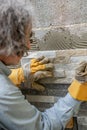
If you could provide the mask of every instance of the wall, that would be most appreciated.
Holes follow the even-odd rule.
[[[35,31],[36,35],[35,35],[37,39],[34,40],[35,45],[32,45],[34,51],[36,47],[39,50],[53,50],[70,49],[83,48],[87,48],[87,0],[31,0],[34,10],[36,21],[33,21],[33,30]],[[69,85],[68,85],[61,84],[57,85],[59,91],[56,91],[57,92],[57,96],[65,96],[63,95],[67,93],[67,88]],[[81,106],[81,108],[79,114],[83,116],[83,115],[87,115],[87,111],[86,113],[87,107],[87,103],[83,103]],[[55,95],[55,88],[53,92],[53,88],[51,89],[47,84],[48,88],[46,92],[45,90],[45,94],[42,94],[43,95],[49,95],[53,96]],[[37,103],[37,107],[46,109],[45,108],[52,105],[51,103],[46,105],[45,103],[43,108],[43,104]],[[59,88],[62,86],[64,88]],[[74,129],[76,130],[78,128]],[[40,94],[41,96],[41,92]],[[35,104],[36,106],[36,103]]]
[[[66,42],[66,47],[63,48],[66,49],[73,48],[85,48],[87,43],[87,6],[87,1],[85,0],[31,0],[32,4],[34,8],[34,12],[36,19],[37,20],[33,22],[34,28],[33,26],[33,31],[34,29],[36,33],[36,37],[41,40],[38,44],[38,48],[41,50],[45,50],[60,49],[64,49],[62,48],[57,46],[61,45],[59,44],[61,43],[63,47]],[[54,38],[52,38],[52,36],[54,37],[54,32],[56,33],[56,37]],[[57,44],[56,47],[53,46],[56,44]],[[52,42],[51,44],[50,46],[50,42]],[[44,43],[44,48],[43,46]],[[50,35],[49,33],[50,31]],[[57,43],[56,42],[57,40]]]

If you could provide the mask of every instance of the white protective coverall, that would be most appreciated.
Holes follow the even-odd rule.
[[[32,105],[26,100],[25,101],[24,97],[19,89],[16,87],[14,85],[8,78],[8,76],[11,72],[1,61],[0,64],[0,123],[9,130],[63,130],[70,119],[75,113],[78,109],[81,103],[80,101],[76,100],[75,99],[71,97],[69,93],[64,97],[59,99],[54,105],[54,106],[49,109],[46,109],[45,112],[40,112],[37,108]]]

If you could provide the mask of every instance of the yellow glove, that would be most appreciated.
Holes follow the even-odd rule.
[[[87,62],[81,62],[77,68],[76,70],[75,77],[76,80],[74,80],[68,89],[68,90],[72,97],[78,100],[83,101],[87,101]]]
[[[50,63],[50,59],[46,57],[42,56],[41,57],[36,59],[32,59],[30,65],[30,69],[31,73],[34,73],[38,71],[41,71],[46,70],[44,71],[48,70],[52,70],[53,69],[53,65],[54,64]]]
[[[48,58],[41,56],[43,57],[41,57],[37,59],[32,59],[30,62],[23,66],[23,70],[22,68],[14,69],[12,69],[12,72],[10,76],[9,77],[11,80],[15,85],[20,85],[23,81],[24,83],[25,79],[29,81],[31,84],[32,85],[28,87],[32,87],[30,88],[40,91],[44,91],[44,89],[45,89],[43,85],[39,84],[36,82],[34,82],[42,78],[51,77],[53,76],[52,69],[53,71],[53,65]],[[24,70],[24,74],[23,72]]]
[[[81,83],[87,82],[87,62],[85,61],[83,61],[83,63],[82,61],[76,69],[75,75],[75,79],[76,79],[81,82],[83,82]]]
[[[30,88],[40,91],[44,91],[45,89],[43,85],[37,82],[39,79],[50,77],[53,77],[53,67],[54,67],[49,58],[42,56],[41,57],[36,59],[32,59],[30,62],[30,64],[28,63],[23,65],[24,73],[26,74],[24,74],[26,78],[27,81],[31,83],[30,86]]]

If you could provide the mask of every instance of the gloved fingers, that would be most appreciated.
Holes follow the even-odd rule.
[[[42,71],[47,70],[53,70],[54,66],[52,63],[47,63],[49,64],[38,65],[37,67],[33,66],[31,68],[31,73],[34,73],[38,71],[40,71],[44,70]]]
[[[43,56],[41,56],[37,58],[33,58],[31,61],[33,64],[37,62],[43,61],[42,60],[46,57]]]
[[[37,63],[41,61],[46,57],[42,56],[38,58],[35,58],[31,59],[32,64],[33,64]]]
[[[87,62],[85,61],[84,61],[80,63],[77,68],[75,72],[75,79],[83,83],[83,82],[87,82]]]
[[[35,73],[35,72],[43,70],[43,71],[46,70],[52,70],[54,67],[52,63],[50,63],[50,59],[46,57],[42,56],[36,59],[32,59],[30,63],[30,71],[31,73]]]
[[[75,79],[82,83],[87,82],[87,76],[77,76],[76,74]]]
[[[48,57],[44,57],[43,59],[38,62],[41,64],[46,64],[50,62],[50,59]]]
[[[36,61],[40,62],[41,61],[45,58],[45,56],[41,56],[37,58],[36,57]]]
[[[32,59],[30,62],[30,67],[35,67],[39,65],[39,61],[38,63],[37,59]]]
[[[50,58],[42,56],[38,58],[35,60],[39,62],[39,64],[45,64],[53,61],[50,60]]]
[[[34,59],[31,60],[31,67],[34,67],[39,65],[46,64],[52,62],[49,58],[42,56],[41,57]]]
[[[33,67],[38,67],[36,66],[40,65],[44,63],[40,61],[42,61],[46,58],[43,56],[42,56],[38,58],[33,58],[30,63],[30,66]]]
[[[38,91],[43,92],[45,89],[46,88],[42,85],[35,82],[33,82],[31,88]]]
[[[45,64],[45,70],[53,70],[54,66],[53,63],[47,63],[49,64]]]
[[[45,70],[45,65],[39,65],[36,67],[34,66],[30,68],[31,73],[34,73],[38,71]]]
[[[87,62],[85,61],[84,61],[80,63],[76,69],[76,75],[83,76],[87,74]]]
[[[40,79],[49,77],[53,77],[53,73],[49,71],[40,71],[36,72],[33,76],[35,82],[36,81]]]

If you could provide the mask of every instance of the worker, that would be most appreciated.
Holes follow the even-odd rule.
[[[61,98],[55,103],[53,107],[50,108],[45,110],[44,112],[40,112],[36,107],[32,105],[26,100],[25,100],[23,95],[18,87],[15,87],[15,84],[18,84],[20,78],[23,82],[27,78],[23,78],[28,76],[30,83],[32,78],[32,77],[37,79],[38,77],[38,73],[46,72],[47,74],[47,70],[50,74],[51,77],[52,73],[49,68],[53,68],[53,65],[45,58],[44,57],[36,59],[32,59],[29,66],[27,64],[23,66],[23,69],[21,68],[15,70],[19,76],[19,78],[17,82],[16,76],[15,79],[16,83],[13,82],[13,77],[11,81],[12,74],[11,76],[11,70],[6,66],[10,65],[14,65],[18,64],[22,57],[29,47],[29,37],[27,36],[31,35],[32,25],[32,19],[29,1],[27,0],[0,0],[0,123],[1,129],[12,130],[63,130],[66,126],[69,121],[78,110],[82,101],[87,101],[87,88],[86,80],[85,81],[86,74],[82,74],[85,72],[85,68],[86,64],[85,63],[81,64],[80,68],[76,72],[76,79],[79,79],[73,81],[68,90],[68,92],[66,96],[62,98]],[[25,69],[29,67],[29,70]],[[41,77],[45,77],[45,75]],[[15,76],[15,73],[13,73],[14,75]]]

